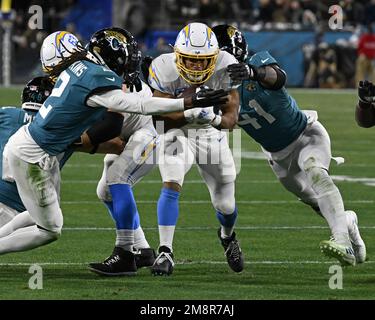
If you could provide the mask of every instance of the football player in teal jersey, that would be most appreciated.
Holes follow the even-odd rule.
[[[222,91],[207,91],[182,99],[143,98],[125,94],[122,90],[123,81],[130,81],[127,68],[139,55],[128,55],[130,46],[120,29],[107,33],[108,49],[106,56],[88,51],[82,47],[74,35],[64,31],[59,31],[50,35],[44,40],[41,50],[41,59],[44,70],[52,77],[56,78],[56,84],[51,94],[41,107],[33,122],[20,128],[9,140],[4,149],[4,156],[7,168],[8,178],[15,180],[22,201],[36,225],[20,229],[0,239],[0,254],[28,250],[47,244],[58,239],[63,225],[63,218],[59,203],[59,194],[60,174],[58,162],[58,156],[65,151],[80,137],[82,133],[103,116],[107,109],[117,112],[123,112],[149,114],[159,114],[212,105],[223,105],[227,100],[227,93]],[[134,255],[129,253],[129,265],[133,266]],[[134,274],[134,270],[130,270],[128,274]]]
[[[22,92],[22,107],[9,106],[1,107],[0,110],[0,160],[2,159],[4,147],[11,135],[12,135],[22,126],[32,121],[34,117],[43,103],[48,97],[52,91],[54,83],[47,77],[36,77],[27,83]],[[0,227],[4,225],[12,219],[15,215],[26,210],[19,196],[17,188],[15,183],[0,179]],[[3,171],[2,160],[0,162],[0,170],[1,176]]]
[[[328,173],[331,157],[330,139],[328,133],[317,119],[317,113],[313,111],[301,111],[296,102],[288,93],[285,88],[286,74],[280,67],[275,59],[266,51],[259,52],[247,58],[248,48],[243,34],[233,26],[227,25],[220,25],[212,28],[218,39],[220,48],[234,55],[240,63],[228,66],[228,71],[233,81],[237,81],[241,83],[239,90],[241,102],[238,124],[246,133],[260,144],[269,161],[270,166],[284,187],[313,208],[326,219],[331,230],[332,238],[327,241],[321,241],[320,248],[324,254],[339,260],[342,265],[353,265],[364,262],[366,258],[366,247],[359,233],[356,214],[352,211],[345,211],[341,195]]]
[[[36,77],[27,83],[22,92],[22,108],[7,106],[0,108],[0,159],[2,159],[4,146],[12,135],[23,125],[31,122],[42,105],[51,93],[55,83],[48,77]],[[0,179],[0,238],[5,236],[18,229],[24,227],[34,225],[35,223],[26,210],[20,198],[15,182],[9,182],[4,179]],[[122,119],[119,119],[114,122],[112,113],[107,113],[100,122],[94,124],[89,130],[82,135],[80,141],[75,143],[59,156],[59,167],[62,168],[74,151],[91,152],[94,147],[92,139],[93,133],[98,131],[98,127],[105,130],[104,126],[118,126],[118,120],[122,125]],[[117,137],[112,140],[101,143],[96,148],[98,153],[121,153],[123,146],[123,141]],[[0,172],[2,177],[3,170],[2,166],[3,162],[0,160]],[[106,137],[111,138],[106,132]]]

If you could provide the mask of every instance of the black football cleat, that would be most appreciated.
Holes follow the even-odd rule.
[[[135,257],[135,261],[136,263],[137,269],[144,267],[151,267],[154,263],[156,258],[156,254],[153,248],[143,248],[141,249],[140,249],[134,253]]]
[[[230,238],[225,239],[221,238],[221,229],[219,228],[218,232],[218,236],[225,251],[225,255],[229,266],[233,271],[238,273],[242,271],[244,267],[244,262],[241,249],[239,243],[236,239],[236,235],[234,231],[232,235]]]
[[[151,268],[151,273],[155,276],[171,275],[174,267],[173,254],[169,248],[165,246],[161,246],[158,251],[159,251],[159,255],[157,256],[153,265]]]
[[[132,252],[127,251],[119,247],[115,247],[111,256],[110,256],[101,263],[89,263],[89,270],[100,275],[107,276],[132,276],[136,275],[137,271],[135,256]]]

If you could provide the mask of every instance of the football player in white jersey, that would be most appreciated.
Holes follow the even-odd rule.
[[[211,89],[224,89],[228,91],[230,98],[228,102],[221,110],[222,114],[208,113],[204,110],[197,114],[197,109],[193,112],[178,112],[162,118],[157,118],[156,127],[158,131],[159,120],[163,120],[166,127],[171,128],[162,137],[161,142],[159,167],[163,182],[163,186],[158,202],[157,208],[160,242],[159,253],[151,270],[154,275],[168,275],[172,273],[174,267],[172,242],[179,213],[178,203],[185,175],[190,169],[194,161],[196,161],[199,172],[208,187],[212,203],[221,226],[218,231],[218,236],[224,248],[227,261],[231,269],[236,272],[242,272],[244,263],[241,250],[234,231],[234,227],[237,216],[237,210],[235,200],[235,187],[236,171],[232,154],[227,141],[226,133],[220,129],[233,129],[238,118],[239,96],[226,71],[227,66],[238,61],[234,57],[226,52],[219,50],[216,36],[207,25],[200,23],[191,23],[183,28],[179,33],[176,40],[173,53],[164,54],[154,59],[149,69],[149,84],[154,90],[154,97],[168,97],[173,99],[186,92],[200,90],[199,86],[204,85]],[[206,117],[207,113],[214,116]]]
[[[189,108],[210,106],[214,103],[223,104],[227,100],[225,92],[218,91],[199,93],[187,98],[177,100],[149,98],[128,95],[122,91],[125,73],[124,67],[131,58],[128,54],[128,44],[121,31],[115,30],[107,35],[109,55],[112,64],[107,63],[82,47],[74,35],[64,31],[59,31],[50,35],[44,40],[41,51],[41,58],[44,70],[57,79],[54,89],[39,111],[33,122],[20,128],[9,140],[5,148],[4,155],[8,169],[8,177],[15,180],[22,201],[36,225],[19,229],[0,239],[0,254],[29,250],[49,243],[58,239],[63,225],[63,218],[59,202],[60,171],[58,165],[58,156],[80,137],[83,132],[99,119],[109,109],[118,112],[125,112],[143,114],[156,114],[179,111]],[[133,251],[127,251],[129,274],[136,274],[135,258]]]

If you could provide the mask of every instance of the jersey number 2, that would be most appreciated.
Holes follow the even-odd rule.
[[[70,79],[70,75],[65,71],[63,71],[60,76],[59,78],[61,81],[60,85],[58,87],[54,87],[50,96],[51,97],[61,97],[61,96],[67,85]],[[39,111],[39,113],[43,119],[47,116],[47,115],[52,109],[53,108],[52,105],[48,105],[48,107],[47,107],[43,104]]]

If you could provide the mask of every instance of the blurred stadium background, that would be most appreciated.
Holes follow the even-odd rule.
[[[363,73],[368,72],[370,78],[374,72],[375,44],[375,36],[365,38],[373,51],[358,49],[359,39],[370,32],[369,27],[375,20],[375,0],[326,0],[322,1],[300,0],[233,0],[229,1],[209,0],[24,0],[1,0],[5,10],[10,5],[11,12],[1,16],[0,51],[2,63],[0,83],[4,85],[21,84],[41,72],[39,61],[39,49],[42,41],[47,34],[57,30],[65,29],[74,33],[85,43],[93,32],[101,28],[113,25],[125,27],[135,35],[141,45],[142,53],[154,56],[171,51],[169,44],[173,44],[179,29],[187,23],[198,20],[211,25],[222,23],[234,24],[246,33],[247,40],[252,51],[269,50],[288,73],[288,86],[299,87],[345,88],[355,87],[355,79],[363,77]],[[343,28],[337,31],[329,29],[328,22],[332,16],[329,12],[329,6],[339,4],[343,11]],[[39,5],[43,8],[42,29],[30,29],[33,13],[28,13],[31,5]],[[355,68],[357,62],[362,63],[362,67]],[[363,53],[360,60],[358,53]],[[356,69],[360,74],[356,76]]]

